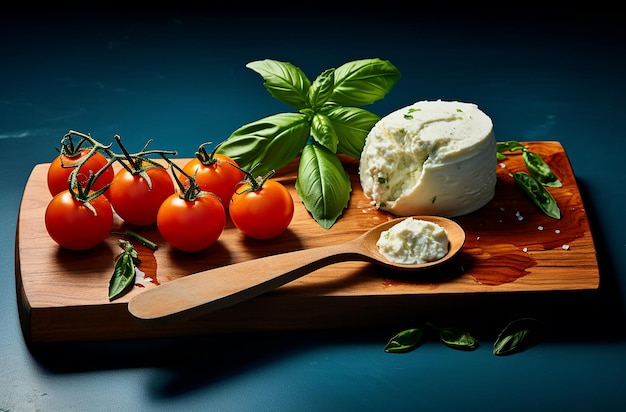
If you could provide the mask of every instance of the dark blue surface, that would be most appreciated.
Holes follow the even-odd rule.
[[[626,342],[623,337],[626,264],[623,258],[626,246],[626,175],[623,164],[626,45],[616,12],[588,13],[571,11],[511,14],[437,10],[419,13],[419,7],[397,6],[393,8],[335,13],[299,10],[273,17],[254,13],[213,16],[183,10],[164,12],[69,12],[3,13],[0,19],[0,172],[0,262],[0,305],[0,411],[118,410],[315,411],[390,410],[619,410],[626,405],[623,389],[626,364]],[[561,325],[568,332],[515,356],[498,357],[491,355],[492,336],[486,336],[477,352],[454,351],[432,340],[410,354],[390,355],[381,350],[389,337],[386,331],[275,333],[207,338],[63,345],[34,353],[25,346],[18,320],[14,276],[15,227],[23,188],[34,164],[51,161],[62,135],[72,128],[106,140],[119,133],[129,147],[140,147],[151,137],[155,147],[178,150],[182,157],[190,157],[201,142],[222,140],[241,125],[290,108],[270,97],[259,76],[244,67],[250,61],[267,58],[293,62],[312,79],[325,69],[370,56],[390,60],[403,75],[388,97],[368,108],[381,115],[422,99],[453,99],[477,103],[494,121],[497,140],[558,140],[564,145],[579,181],[598,247],[602,281],[602,305],[578,307]],[[464,314],[472,308],[458,307]]]

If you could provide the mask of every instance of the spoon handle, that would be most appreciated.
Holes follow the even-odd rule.
[[[255,259],[204,271],[168,282],[142,292],[130,300],[128,310],[138,320],[152,323],[166,320],[189,318],[230,306],[268,292],[327,265],[344,261],[368,261],[367,257],[358,251],[360,246],[352,242],[341,244],[294,251]]]

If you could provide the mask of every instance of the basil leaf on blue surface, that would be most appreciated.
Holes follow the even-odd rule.
[[[438,332],[441,341],[451,348],[465,350],[473,350],[479,347],[479,342],[469,333],[458,328],[444,327],[439,327],[427,322],[427,326],[429,326]]]
[[[364,59],[350,62],[342,65],[335,70],[334,77],[334,88],[333,93],[329,100],[336,104],[343,106],[361,106],[371,104],[383,98],[399,80],[400,76],[398,69],[389,62],[378,59]]]
[[[524,162],[528,170],[539,182],[545,186],[554,187],[561,187],[562,183],[553,172],[549,166],[540,155],[531,151],[525,149],[522,154]]]
[[[308,106],[308,94],[311,84],[308,78],[301,69],[288,62],[282,62],[274,60],[267,59],[248,63],[246,67],[256,72],[262,76],[265,81],[264,86],[273,97],[299,110]]]
[[[400,332],[391,338],[385,346],[384,351],[390,353],[404,353],[414,349],[420,344],[423,336],[423,330],[418,328],[412,328]]]
[[[138,259],[138,255],[132,244],[128,241],[120,240],[119,243],[124,250],[118,258],[115,265],[113,274],[109,282],[109,291],[108,295],[110,301],[116,299],[124,294],[133,287],[135,276],[135,261]]]
[[[536,343],[538,326],[536,320],[531,318],[523,318],[509,323],[501,332],[494,343],[493,350],[493,354],[499,356],[509,355],[521,352],[531,347]]]
[[[336,221],[348,204],[351,192],[351,185],[350,178],[337,156],[324,147],[314,144],[308,144],[303,150],[299,165],[298,174],[295,185],[299,197],[307,209],[320,226],[327,229],[331,227]]]
[[[556,201],[550,193],[536,178],[525,172],[515,172],[513,175],[514,180],[518,187],[526,194],[528,198],[548,216],[557,219],[561,219],[561,213]]]

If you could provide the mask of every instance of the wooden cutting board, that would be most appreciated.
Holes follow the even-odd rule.
[[[466,230],[467,240],[457,260],[436,270],[409,277],[360,262],[347,262],[320,269],[271,293],[199,318],[158,327],[147,327],[136,322],[127,310],[128,300],[145,289],[210,268],[288,251],[340,243],[354,238],[373,226],[394,217],[373,207],[360,188],[356,163],[347,161],[345,165],[351,174],[353,190],[348,208],[331,229],[322,229],[310,216],[298,198],[294,186],[297,163],[293,162],[275,176],[289,188],[296,203],[295,215],[288,230],[276,239],[261,241],[246,238],[229,222],[218,242],[200,253],[184,253],[171,249],[160,236],[156,227],[140,228],[127,226],[116,216],[114,231],[135,230],[160,245],[155,253],[137,244],[142,263],[141,268],[152,280],[140,285],[120,299],[109,302],[107,293],[115,259],[121,250],[117,244],[120,235],[112,235],[101,245],[89,251],[73,252],[60,248],[46,235],[44,212],[51,198],[46,185],[47,164],[36,164],[27,183],[20,208],[16,238],[16,273],[17,301],[25,339],[31,343],[85,341],[174,336],[239,331],[382,327],[396,324],[401,326],[425,316],[434,316],[441,311],[467,315],[473,309],[465,305],[486,302],[493,306],[486,313],[499,313],[515,296],[531,294],[538,296],[569,291],[591,291],[599,288],[599,271],[590,226],[573,171],[562,145],[557,142],[527,142],[529,148],[543,156],[563,183],[562,188],[549,188],[562,210],[562,218],[557,220],[544,216],[514,184],[510,173],[525,169],[521,156],[515,153],[497,166],[498,179],[495,198],[479,211],[455,219]],[[180,165],[188,159],[176,159]]]

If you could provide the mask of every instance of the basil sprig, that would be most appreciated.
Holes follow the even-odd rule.
[[[556,201],[546,187],[561,187],[562,183],[539,154],[531,151],[521,143],[514,140],[503,142],[497,142],[497,156],[498,160],[502,160],[506,159],[505,152],[509,152],[522,151],[522,156],[526,167],[529,173],[521,172],[513,173],[514,181],[533,203],[541,209],[543,213],[550,217],[557,219],[561,217],[560,210]]]
[[[118,298],[126,293],[133,285],[135,277],[135,265],[138,260],[138,255],[132,244],[128,241],[119,239],[119,244],[123,251],[116,261],[114,272],[109,283],[109,300],[111,301]]]
[[[268,59],[250,62],[245,66],[263,76],[265,87],[273,97],[295,108],[297,113],[278,113],[242,126],[236,130],[221,144],[218,151],[233,158],[243,170],[249,170],[258,165],[256,171],[261,174],[283,167],[296,157],[301,156],[296,185],[298,195],[307,209],[320,226],[329,229],[341,215],[347,205],[351,191],[350,179],[337,157],[340,153],[359,160],[368,132],[381,117],[358,106],[371,104],[385,96],[400,78],[400,72],[389,62],[375,58],[352,61],[335,68],[326,69],[312,83],[301,69],[290,63]]]

